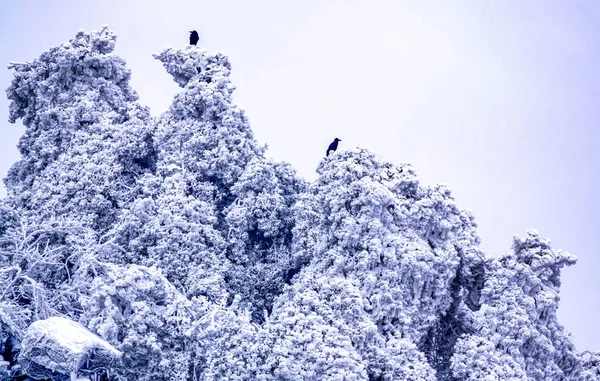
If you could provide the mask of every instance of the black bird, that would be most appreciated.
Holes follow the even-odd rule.
[[[326,155],[329,156],[330,151],[336,151],[338,147],[338,142],[342,140],[341,139],[335,138],[334,140],[329,146],[327,150]]]
[[[199,40],[199,36],[197,31],[195,30],[191,31],[190,32],[190,45],[196,45]]]

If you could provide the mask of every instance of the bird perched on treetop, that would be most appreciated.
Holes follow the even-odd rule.
[[[329,156],[330,151],[336,151],[338,147],[338,142],[342,140],[341,139],[335,138],[334,140],[329,146],[327,150],[326,155]]]
[[[199,36],[197,31],[195,30],[191,31],[190,32],[190,45],[196,45],[199,40]]]

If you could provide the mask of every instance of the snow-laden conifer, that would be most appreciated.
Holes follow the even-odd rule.
[[[157,121],[154,148],[157,153],[156,172],[141,179],[142,194],[123,215],[118,228],[119,240],[126,248],[125,256],[116,253],[115,257],[127,258],[130,263],[153,264],[163,269],[170,280],[189,295],[208,295],[213,301],[221,298],[227,290],[230,301],[236,293],[242,295],[242,305],[252,306],[255,318],[261,320],[282,288],[289,261],[292,225],[291,207],[305,186],[289,165],[276,163],[263,157],[264,149],[255,140],[244,112],[233,102],[231,95],[234,88],[229,79],[230,67],[227,57],[219,53],[211,54],[200,48],[188,47],[184,49],[167,49],[156,56],[183,89],[175,97],[171,106]]]
[[[549,240],[540,237],[537,232],[532,230],[523,238],[516,236],[513,245],[513,252],[489,263],[488,275],[482,294],[482,308],[473,314],[472,332],[459,339],[452,360],[452,370],[454,377],[466,380],[474,380],[490,377],[500,380],[538,380],[579,379],[581,370],[579,357],[575,350],[571,335],[558,322],[556,314],[559,298],[560,274],[562,267],[575,264],[575,256],[563,251],[551,249]]]
[[[135,191],[135,177],[153,166],[148,110],[136,103],[137,95],[129,85],[130,71],[125,65],[125,61],[112,53],[117,35],[105,27],[101,31],[89,33],[80,32],[69,42],[49,50],[31,63],[11,64],[16,74],[7,92],[10,103],[10,121],[14,122],[21,117],[26,129],[18,145],[22,159],[13,165],[5,182],[9,196],[15,199],[18,208],[25,215],[40,221],[50,218],[72,218],[101,231],[111,226],[120,208],[130,201]]]
[[[581,354],[582,371],[581,376],[582,381],[595,381],[600,379],[600,352],[585,352]]]
[[[129,209],[124,210],[111,233],[114,237],[116,245],[109,250],[104,251],[103,258],[114,263],[135,264],[159,267],[169,281],[185,294],[189,296],[203,295],[215,302],[224,302],[227,296],[224,274],[226,269],[225,244],[221,234],[216,228],[217,220],[212,195],[213,186],[205,183],[201,189],[205,194],[198,192],[191,194],[187,192],[192,181],[177,169],[168,170],[159,164],[157,174],[143,177],[140,181],[141,187],[139,196],[131,205]]]
[[[220,203],[228,203],[230,194],[229,189],[242,173],[248,162],[258,155],[262,155],[264,149],[255,140],[245,113],[232,100],[232,93],[235,88],[229,78],[231,67],[227,57],[219,53],[211,54],[200,48],[190,46],[183,49],[168,48],[155,56],[183,89],[175,97],[169,110],[159,118],[156,135],[159,162],[163,165],[179,166],[182,172],[189,173],[199,182],[209,181],[216,186],[217,198]]]
[[[160,274],[160,270],[134,265],[123,267],[93,261],[79,275],[89,277],[89,291],[81,295],[81,303],[85,311],[80,318],[81,322],[117,348],[122,354],[122,365],[110,371],[118,379],[157,380],[171,380],[192,379],[193,375],[191,371],[200,360],[195,358],[193,342],[190,337],[197,320],[210,311],[210,304],[203,297],[190,300],[180,293]]]
[[[467,294],[467,290],[458,295],[451,294],[451,284],[465,266],[469,266],[473,259],[466,256],[467,252],[476,257],[478,240],[472,230],[471,216],[456,207],[448,190],[444,186],[428,187],[420,185],[410,165],[395,166],[381,161],[364,149],[338,152],[323,161],[318,170],[320,176],[299,203],[296,212],[294,255],[300,273],[292,280],[294,284],[276,302],[269,329],[280,333],[283,311],[293,311],[306,317],[316,314],[322,324],[334,327],[350,340],[360,357],[362,367],[372,377],[384,379],[433,379],[435,372],[425,361],[425,339],[435,323],[445,315],[455,299]],[[291,361],[284,352],[278,362]],[[283,340],[286,334],[278,333],[276,340]],[[312,346],[309,339],[305,345]]]

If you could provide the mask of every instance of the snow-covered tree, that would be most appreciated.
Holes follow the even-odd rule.
[[[157,380],[173,380],[192,379],[191,371],[197,364],[190,338],[195,320],[209,312],[211,304],[203,298],[190,300],[180,293],[161,275],[159,270],[135,265],[123,267],[94,261],[81,270],[80,276],[88,276],[90,280],[89,291],[82,295],[81,302],[85,312],[81,316],[81,322],[117,348],[123,353],[121,366],[112,370],[118,379]]]
[[[582,367],[581,378],[582,381],[593,381],[600,380],[600,352],[585,352],[581,354],[581,363]]]
[[[124,252],[114,252],[109,255],[110,261],[154,265],[164,270],[167,278],[188,295],[204,295],[215,301],[220,301],[227,295],[224,280],[228,262],[225,255],[223,211],[232,200],[231,188],[250,160],[263,152],[254,139],[244,113],[231,101],[231,93],[234,89],[229,80],[230,64],[222,54],[210,54],[200,48],[189,47],[185,49],[167,49],[156,56],[183,89],[175,98],[171,108],[156,121],[153,149],[156,153],[155,172],[138,180],[140,194],[130,207],[124,210],[113,232]]]
[[[549,240],[542,238],[536,231],[530,230],[524,238],[516,236],[513,245],[513,252],[505,255],[497,261],[490,261],[487,280],[482,293],[482,308],[473,314],[472,332],[459,339],[452,360],[452,373],[457,379],[468,380],[492,379],[499,380],[544,380],[579,379],[580,362],[570,334],[558,323],[556,312],[558,307],[561,267],[575,264],[576,258],[569,253],[552,250]]]
[[[457,207],[448,186],[421,184],[410,164],[393,165],[362,148],[334,152],[319,163],[317,180],[307,185],[290,165],[265,158],[265,149],[255,140],[246,115],[233,101],[229,59],[195,46],[165,49],[155,56],[181,88],[168,111],[153,121],[129,85],[130,73],[123,60],[113,54],[116,35],[106,27],[96,33],[79,32],[72,41],[49,50],[31,63],[9,65],[16,73],[8,91],[11,123],[21,118],[26,128],[18,147],[22,155],[5,180],[9,196],[0,202],[0,325],[0,378],[46,378],[65,381],[87,354],[70,352],[75,347],[33,334],[44,322],[61,322],[101,336],[95,343],[111,349],[107,368],[85,369],[84,375],[103,380],[422,380],[597,380],[600,367],[599,353],[578,353],[569,334],[557,321],[561,267],[576,262],[570,254],[552,249],[534,230],[514,240],[513,252],[495,260],[481,252],[473,215]],[[74,364],[54,364],[53,352]],[[27,337],[23,358],[18,359],[23,337]]]
[[[266,362],[267,355],[272,349],[270,345],[269,337],[264,330],[251,323],[251,311],[240,306],[240,297],[236,296],[230,306],[226,309],[213,309],[212,313],[200,319],[195,329],[194,339],[197,344],[198,355],[204,359],[203,367],[199,368],[198,379],[210,381],[224,380],[272,380],[272,373]]]
[[[291,309],[307,316],[315,313],[323,319],[321,324],[333,326],[349,339],[360,356],[362,368],[373,379],[433,379],[435,372],[425,362],[425,354],[419,348],[436,322],[448,311],[456,296],[461,303],[462,294],[452,295],[451,285],[462,269],[461,262],[472,260],[463,253],[477,253],[474,247],[479,241],[472,230],[471,216],[457,208],[448,190],[444,186],[432,187],[421,186],[409,165],[396,166],[380,161],[371,153],[363,149],[339,152],[323,160],[318,170],[320,176],[301,199],[295,211],[297,217],[294,240],[294,263],[299,266],[299,272],[293,280],[294,284],[277,300],[270,325],[278,326],[281,312]]]
[[[245,114],[232,102],[231,95],[234,88],[229,81],[230,64],[222,54],[210,54],[200,48],[189,47],[185,49],[167,49],[156,56],[183,89],[175,98],[171,107],[157,122],[154,149],[157,153],[156,173],[140,179],[141,195],[123,215],[118,228],[119,241],[125,248],[125,253],[113,255],[129,262],[157,266],[164,269],[166,277],[189,295],[207,295],[213,300],[220,299],[227,288],[230,302],[235,294],[242,294],[242,304],[252,304],[255,311],[255,318],[262,318],[265,309],[270,310],[273,298],[280,293],[284,282],[284,272],[288,262],[293,222],[291,207],[305,186],[289,165],[271,162],[263,157],[264,150],[254,139]]]
[[[12,167],[5,181],[9,196],[14,199],[19,210],[26,216],[41,221],[51,218],[72,218],[101,231],[107,229],[114,221],[119,209],[129,202],[135,193],[135,180],[138,175],[151,169],[154,161],[149,128],[149,111],[136,103],[137,95],[129,86],[130,72],[124,60],[113,54],[116,35],[106,27],[100,31],[89,33],[80,32],[70,42],[51,49],[29,64],[10,64],[16,73],[7,93],[10,103],[10,121],[14,122],[21,117],[26,128],[18,146],[23,158]]]
[[[219,231],[215,228],[217,224],[214,205],[210,196],[212,187],[208,183],[203,189],[208,191],[208,195],[192,195],[187,192],[188,183],[181,172],[174,170],[169,171],[160,166],[158,175],[147,175],[139,182],[142,186],[138,197],[131,205],[129,209],[124,210],[113,230],[116,245],[103,253],[103,258],[115,263],[137,264],[161,268],[168,279],[181,291],[190,296],[203,295],[216,302],[225,300],[227,296],[223,275],[227,264],[225,257],[225,244]]]
[[[0,235],[0,282],[3,286],[0,294],[0,354],[8,363],[5,373],[11,377],[21,376],[22,370],[14,362],[27,326],[38,320],[58,315],[67,316],[76,319],[82,310],[78,302],[78,293],[83,286],[74,281],[74,276],[82,258],[88,249],[96,243],[94,239],[95,233],[89,229],[77,224],[50,220],[42,222],[31,221],[13,209],[0,207],[0,219],[5,224]]]
[[[220,53],[211,54],[200,48],[190,46],[184,49],[168,48],[155,56],[166,68],[183,90],[176,95],[170,108],[158,121],[156,136],[159,163],[164,166],[178,166],[183,173],[188,174],[198,184],[189,184],[191,193],[204,192],[200,189],[206,181],[215,186],[216,198],[219,207],[225,206],[231,203],[231,187],[243,172],[246,166],[254,157],[261,156],[265,150],[255,140],[245,113],[232,100],[232,93],[235,89],[229,78],[231,67],[227,57]]]
[[[3,285],[3,289],[0,295],[0,302],[11,303],[26,308],[34,320],[46,318],[60,313],[73,316],[77,314],[77,306],[72,304],[76,295],[70,289],[70,281],[86,248],[92,242],[88,238],[94,233],[75,224],[66,224],[54,221],[48,221],[42,224],[32,224],[24,218],[18,217],[18,222],[16,226],[9,229],[0,239],[0,281]]]

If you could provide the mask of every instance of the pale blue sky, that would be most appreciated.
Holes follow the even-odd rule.
[[[8,88],[12,74],[4,68],[9,61],[30,61],[47,49],[69,40],[79,29],[90,30],[109,24],[118,34],[116,53],[125,58],[133,72],[132,85],[155,116],[166,109],[178,87],[150,55],[168,45],[185,46],[190,28],[199,30],[203,48],[225,52],[232,62],[236,101],[246,110],[257,138],[268,145],[272,157],[292,163],[305,178],[314,179],[316,166],[333,137],[342,138],[341,147],[361,145],[392,162],[412,161],[424,183],[449,183],[460,206],[474,211],[485,251],[494,256],[509,250],[513,236],[534,227],[553,241],[554,246],[577,254],[580,263],[564,271],[559,319],[574,334],[579,350],[600,350],[596,315],[600,310],[600,203],[597,194],[600,183],[600,156],[598,152],[600,112],[600,3],[596,1],[515,0],[409,1],[167,1],[0,1],[0,87]],[[4,177],[10,165],[19,158],[15,145],[24,127],[8,124],[8,100],[0,96],[0,176]]]

